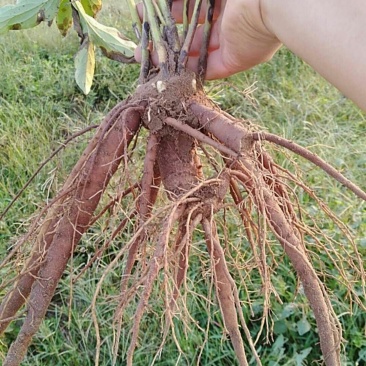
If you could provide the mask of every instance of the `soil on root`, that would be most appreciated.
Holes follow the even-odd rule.
[[[115,363],[120,356],[131,366],[140,334],[140,324],[151,303],[155,284],[160,281],[165,318],[162,344],[157,353],[159,354],[170,331],[179,351],[182,352],[174,330],[174,319],[179,312],[186,313],[184,298],[187,293],[187,278],[194,233],[201,227],[201,236],[207,246],[206,257],[210,258],[212,278],[225,328],[231,339],[240,365],[248,365],[244,343],[260,366],[261,362],[242,313],[243,302],[233,278],[242,276],[240,266],[229,257],[228,239],[223,242],[218,234],[216,221],[220,213],[228,210],[241,220],[244,232],[253,252],[253,266],[258,269],[261,276],[264,307],[261,331],[269,316],[269,297],[276,293],[271,282],[268,256],[275,267],[277,262],[271,248],[270,231],[274,234],[292,263],[302,284],[316,319],[325,365],[340,365],[340,351],[341,329],[325,287],[318,277],[311,263],[312,255],[303,239],[304,234],[319,236],[307,227],[300,214],[292,187],[297,185],[306,190],[306,185],[289,172],[279,169],[265,150],[261,142],[256,142],[251,127],[227,116],[209,101],[197,86],[194,74],[185,72],[166,81],[157,75],[139,87],[133,96],[113,109],[101,125],[95,137],[90,143],[46,214],[37,218],[28,235],[20,241],[19,247],[28,240],[33,243],[33,250],[22,272],[8,283],[8,292],[0,306],[1,331],[5,330],[9,323],[24,305],[26,316],[18,337],[13,343],[4,362],[4,366],[19,365],[44,316],[69,259],[74,254],[81,236],[106,213],[111,213],[106,222],[106,239],[102,247],[95,250],[99,258],[123,230],[132,234],[107,265],[96,287],[91,309],[97,339],[95,363],[98,364],[102,345],[97,309],[103,283],[122,264],[120,287],[113,323],[116,331],[113,350]],[[142,125],[149,133],[142,172],[132,167],[130,160],[134,150],[127,147]],[[129,349],[124,355],[119,356],[119,342],[123,325],[123,315],[128,307],[135,307]],[[353,247],[354,253],[337,254],[336,260],[344,260],[356,278],[364,283],[365,274],[357,248]],[[349,277],[343,267],[339,274],[356,301],[360,302],[357,293],[353,292]],[[113,192],[107,188],[111,180],[117,180],[120,192]],[[346,233],[346,228],[328,211],[322,207],[332,220]],[[94,256],[80,273],[85,271],[96,261]],[[245,343],[241,338],[240,328],[245,332]],[[10,257],[3,266],[13,263]],[[118,211],[118,207],[123,207],[123,216]],[[101,201],[105,207],[97,209]]]

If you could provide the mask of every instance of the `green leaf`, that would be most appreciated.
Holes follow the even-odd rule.
[[[285,321],[283,320],[279,320],[274,323],[274,330],[273,328],[274,334],[282,334],[286,333],[287,329],[287,326]]]
[[[276,339],[276,340],[273,345],[272,348],[274,351],[279,351],[284,350],[285,342],[286,344],[287,340],[281,333]]]
[[[85,94],[89,94],[93,80],[94,73],[95,67],[95,58],[94,45],[86,37],[75,57],[75,79],[78,85]]]
[[[301,351],[300,353],[296,353],[295,359],[296,363],[297,366],[301,366],[303,365],[305,360],[310,353],[312,349],[312,346]]]
[[[117,29],[103,25],[88,15],[87,15],[79,1],[75,1],[74,5],[79,14],[82,28],[84,32],[88,33],[90,39],[95,45],[100,47],[106,56],[119,61],[128,62],[133,58],[136,45],[135,43],[125,38]]]
[[[80,0],[83,7],[87,15],[91,16],[94,18],[99,11],[101,10],[102,6],[102,1],[100,0]]]
[[[6,33],[9,30],[15,30],[31,28],[37,25],[43,21],[47,21],[50,22],[55,16],[57,12],[59,4],[59,0],[20,0],[14,5],[7,5],[1,8],[0,9],[0,34]]]
[[[300,336],[304,335],[305,334],[311,329],[311,325],[309,323],[306,318],[303,318],[303,319],[297,322],[297,329]]]
[[[287,318],[297,311],[297,305],[293,303],[290,303],[286,305],[282,312],[281,317],[282,319],[286,319]]]
[[[71,26],[73,21],[72,16],[72,9],[70,0],[61,0],[59,8],[56,19],[56,23],[58,28],[63,36],[67,36],[66,35]]]

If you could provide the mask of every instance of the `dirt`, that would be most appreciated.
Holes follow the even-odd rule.
[[[153,77],[145,84],[139,86],[133,99],[138,103],[144,102],[148,105],[142,118],[143,125],[152,132],[156,132],[162,129],[166,118],[171,117],[189,123],[194,126],[197,119],[187,108],[187,101],[198,93],[196,78],[194,73],[189,71],[184,71],[181,75],[177,75],[170,78],[169,81],[164,80],[160,74]],[[162,136],[171,134],[171,130],[167,128],[166,132],[161,132]]]

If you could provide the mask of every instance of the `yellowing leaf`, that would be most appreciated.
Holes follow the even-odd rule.
[[[72,9],[71,5],[70,0],[61,0],[59,8],[56,19],[56,23],[58,28],[63,36],[67,36],[66,35],[71,26],[73,21],[72,16]]]
[[[80,0],[83,7],[87,15],[94,17],[95,17],[97,13],[101,10],[102,6],[102,0]]]
[[[80,48],[75,57],[75,79],[78,85],[85,94],[89,94],[93,80],[95,67],[95,58],[94,45],[86,38]]]
[[[115,28],[105,26],[98,22],[93,18],[91,16],[87,15],[79,1],[75,1],[74,5],[76,8],[80,17],[81,24],[84,32],[88,33],[90,39],[95,45],[100,47],[103,51],[103,53],[111,58],[125,62],[127,62],[133,58],[136,45],[135,43],[127,39]]]
[[[9,30],[15,30],[31,28],[37,25],[43,21],[51,21],[55,16],[57,12],[59,4],[59,0],[20,0],[14,5],[7,5],[0,8],[0,34],[7,32]]]

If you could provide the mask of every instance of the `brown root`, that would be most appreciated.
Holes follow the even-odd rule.
[[[327,293],[324,286],[319,279],[311,263],[302,238],[301,226],[294,210],[294,206],[289,197],[286,187],[278,176],[271,159],[258,144],[254,142],[260,134],[251,132],[249,129],[237,124],[223,115],[207,107],[192,103],[191,109],[199,119],[201,125],[207,132],[212,134],[220,141],[235,151],[243,155],[237,159],[226,159],[226,166],[232,169],[230,175],[235,176],[249,194],[251,199],[255,204],[259,212],[266,220],[269,227],[274,233],[293,264],[303,286],[305,293],[314,312],[319,331],[320,343],[326,365],[340,365],[340,354],[341,328],[338,320],[334,313]],[[239,203],[240,197],[232,187],[233,198]],[[235,137],[232,141],[227,136],[227,130],[237,131],[229,135]],[[328,164],[321,162],[320,166],[329,173]],[[349,184],[345,185],[357,194],[358,190],[351,188]],[[344,185],[343,181],[337,173],[337,180],[341,179]],[[224,126],[229,128],[222,128],[218,126]],[[329,216],[335,221],[335,217]],[[261,262],[263,263],[263,254]]]
[[[41,163],[37,169],[28,180],[7,206],[4,211],[0,215],[0,222],[4,218],[8,211],[24,192],[30,184],[44,167],[62,150],[66,148],[69,143],[78,137],[94,129],[98,128],[98,125],[92,125],[94,126],[89,126],[82,130],[74,134],[68,138],[46,159]]]
[[[193,231],[197,226],[202,219],[202,214],[196,214],[193,219],[191,216],[186,219],[179,222],[178,233],[175,241],[175,245],[174,249],[175,255],[172,260],[172,265],[175,270],[174,283],[175,281],[173,296],[170,302],[170,312],[173,312],[174,310],[179,293],[179,290],[186,278],[188,268],[189,264],[189,257],[190,245]],[[196,205],[192,213],[199,207]]]
[[[216,232],[208,220],[204,219],[202,223],[204,229],[206,242],[209,253],[212,259],[212,263],[214,274],[216,293],[218,299],[226,330],[228,332],[240,365],[241,366],[245,366],[249,365],[246,356],[237,318],[236,307],[235,308],[233,281],[226,267],[226,261],[217,238]]]
[[[158,143],[156,135],[150,133],[148,140],[146,154],[144,164],[144,171],[141,184],[141,193],[137,203],[139,216],[139,222],[138,226],[142,228],[142,232],[137,237],[129,248],[127,260],[121,281],[120,290],[120,300],[118,305],[115,310],[114,321],[117,325],[113,351],[114,359],[113,364],[115,364],[118,351],[118,346],[121,332],[122,322],[122,313],[124,308],[123,304],[127,301],[125,300],[129,280],[133,266],[136,260],[136,255],[143,245],[146,239],[147,234],[144,226],[146,221],[151,215],[152,208],[156,200],[160,183],[160,178],[158,168],[156,163],[156,159]]]
[[[26,265],[25,270],[20,275],[11,291],[9,291],[2,301],[0,307],[0,334],[2,334],[7,328],[10,322],[10,320],[25,303],[30,293],[31,289],[43,260],[43,258],[49,247],[53,239],[58,222],[57,208],[51,211],[52,215],[48,220],[45,220],[41,227],[40,232],[37,238],[37,244],[35,244],[31,256]]]
[[[223,114],[200,104],[192,103],[189,107],[199,119],[201,127],[205,128],[205,130],[211,133],[228,148],[228,147],[238,154],[251,151],[255,141],[268,141],[286,148],[313,163],[333,178],[349,189],[360,198],[366,201],[366,192],[348,179],[342,174],[318,156],[307,149],[291,141],[273,134],[262,132],[254,132],[234,122]]]
[[[169,237],[172,226],[177,219],[184,213],[185,206],[175,205],[165,222],[163,226],[162,232],[157,244],[152,258],[148,266],[149,270],[144,284],[145,286],[135,313],[134,321],[132,331],[132,336],[127,355],[127,366],[133,366],[133,356],[137,341],[141,319],[144,313],[149,300],[154,282],[160,270],[164,264]]]
[[[255,169],[246,161],[242,164],[246,167],[241,169],[242,173],[235,172],[239,181],[243,184],[253,197],[259,208],[265,216],[269,225],[283,247],[290,259],[300,279],[307,297],[314,313],[318,327],[321,348],[327,365],[340,365],[340,349],[341,331],[337,320],[333,313],[328,296],[323,286],[317,276],[306,254],[299,238],[299,235],[289,222],[273,194],[268,189],[265,184],[260,182],[260,173]],[[256,176],[255,180],[250,177]],[[260,189],[260,193],[256,190]]]
[[[164,317],[162,341],[154,359],[160,354],[170,330],[181,356],[182,352],[175,331],[175,317],[193,320],[185,301],[189,286],[190,256],[196,249],[192,244],[193,237],[199,236],[206,247],[200,254],[212,275],[208,297],[204,296],[210,320],[211,291],[215,290],[224,323],[240,365],[248,365],[242,334],[257,364],[262,365],[255,346],[267,329],[266,342],[270,341],[270,299],[273,294],[281,301],[271,280],[280,260],[275,257],[273,234],[283,256],[288,256],[297,274],[315,316],[324,360],[327,366],[340,366],[341,329],[326,290],[312,264],[317,250],[322,250],[321,231],[314,223],[315,230],[306,226],[295,192],[299,187],[310,195],[349,239],[349,233],[297,177],[277,166],[259,141],[269,136],[255,131],[252,126],[237,122],[211,107],[199,93],[193,96],[192,75],[188,73],[173,80],[166,91],[158,90],[159,76],[140,87],[130,103],[122,103],[111,111],[69,176],[62,190],[49,207],[42,223],[39,216],[30,231],[17,245],[11,255],[28,240],[35,241],[29,259],[23,271],[5,284],[15,283],[0,305],[0,331],[4,331],[25,303],[26,316],[19,334],[9,350],[4,366],[19,365],[33,336],[46,312],[56,287],[79,240],[92,224],[103,222],[102,241],[74,279],[91,269],[108,250],[114,251],[105,266],[97,284],[90,309],[96,332],[96,347],[95,364],[99,362],[103,340],[97,308],[105,278],[111,274],[118,276],[115,294],[105,302],[116,302],[113,323],[115,330],[112,348],[114,365],[118,362],[119,347],[127,309],[134,307],[129,347],[122,357],[128,366],[132,366],[144,316],[154,304],[155,284],[160,285],[158,294]],[[242,312],[252,308],[250,273],[253,268],[258,272],[262,287],[254,289],[263,301],[263,313],[258,333],[252,338]],[[348,289],[351,297],[358,298],[347,277],[347,268],[352,268],[364,285],[365,270],[353,268],[363,264],[355,246],[356,258],[350,265],[342,263],[351,255],[338,254],[331,238],[324,252],[330,257]],[[149,130],[143,172],[128,170],[133,157],[127,150],[127,146],[138,132],[142,123]],[[249,256],[231,241],[229,229],[225,229],[227,211],[234,217],[242,235],[246,237]],[[106,188],[122,160],[125,168],[119,182],[122,193],[109,196]],[[243,299],[239,298],[238,283],[244,288],[248,300],[243,309]],[[217,230],[218,222],[224,229],[225,240],[220,241]],[[312,236],[317,247],[311,251],[306,240]],[[113,248],[112,243],[118,236],[123,238],[119,247]],[[204,344],[209,338],[208,332],[195,323],[205,334]],[[107,200],[97,209],[102,196]],[[204,231],[195,230],[200,223]],[[137,140],[131,150],[139,147]],[[184,81],[182,93],[180,80]]]
[[[160,179],[158,169],[156,163],[156,157],[158,144],[156,135],[150,134],[148,142],[144,165],[144,172],[141,185],[141,193],[137,203],[140,220],[138,226],[143,227],[146,220],[150,217],[152,208],[156,200],[160,183]],[[132,268],[135,261],[136,255],[141,243],[143,243],[147,234],[144,229],[132,244],[130,248],[125,269],[121,282],[121,299],[122,299],[127,287],[128,279],[131,273]],[[118,319],[118,311],[115,312]]]
[[[202,213],[197,213],[200,204],[195,204],[195,206],[189,211],[188,216],[183,214],[178,223],[178,231],[175,240],[172,258],[169,266],[173,268],[173,279],[174,285],[172,293],[167,290],[166,299],[165,326],[161,344],[157,353],[156,356],[161,352],[166,341],[170,329],[172,330],[173,336],[178,349],[182,353],[174,332],[173,318],[175,309],[178,308],[177,300],[180,294],[180,289],[186,279],[189,263],[189,257],[191,246],[191,241],[193,232],[202,219]],[[168,267],[164,269],[168,272]]]
[[[333,178],[349,189],[357,196],[365,201],[366,201],[366,192],[352,182],[344,176],[338,171],[318,156],[307,149],[293,142],[273,134],[261,132],[259,133],[253,133],[252,138],[257,141],[263,140],[271,142],[283,147],[284,147],[302,157],[308,160],[320,168]]]
[[[120,117],[120,113],[126,109],[125,103],[121,103],[114,108],[106,117],[104,122],[98,130],[96,134],[83,153],[82,157],[73,169],[63,187],[63,189],[58,195],[47,207],[47,217],[44,220],[39,230],[30,258],[27,262],[24,272],[20,274],[13,289],[7,294],[1,303],[0,308],[0,320],[4,320],[8,318],[12,318],[25,302],[29,295],[33,284],[37,276],[40,267],[46,253],[54,237],[55,231],[59,224],[59,217],[63,209],[62,205],[68,198],[75,188],[74,181],[79,174],[87,159],[100,142],[100,138],[106,133],[113,123],[116,123],[118,118]],[[26,236],[21,240],[17,246],[21,246],[24,242],[32,236],[37,227],[34,224]],[[0,321],[0,335],[5,331],[10,321]],[[40,219],[40,216],[35,221],[36,225]],[[9,257],[3,261],[9,260]],[[46,210],[42,210],[43,214]]]
[[[88,227],[92,215],[106,186],[116,170],[130,141],[139,128],[141,109],[132,107],[117,117],[113,124],[107,118],[101,128],[103,140],[98,140],[96,152],[92,153],[94,149],[89,145],[76,167],[81,168],[72,172],[67,182],[75,187],[72,196],[65,198],[63,204],[63,212],[58,212],[57,226],[51,227],[52,239],[45,246],[43,236],[39,242],[35,244],[35,248],[42,248],[41,251],[34,252],[31,261],[40,261],[42,254],[42,263],[37,263],[39,270],[35,273],[27,274],[29,282],[33,282],[32,288],[28,287],[26,295],[30,294],[27,306],[27,315],[17,338],[11,346],[4,362],[4,366],[19,365],[25,354],[32,337],[38,329],[41,322],[46,312],[58,282],[73,251],[77,242]],[[18,288],[12,293],[19,294],[25,302],[24,294]],[[5,301],[5,309],[9,307],[9,299]],[[8,311],[4,311],[5,317],[9,316]],[[50,220],[46,218],[46,223]]]

